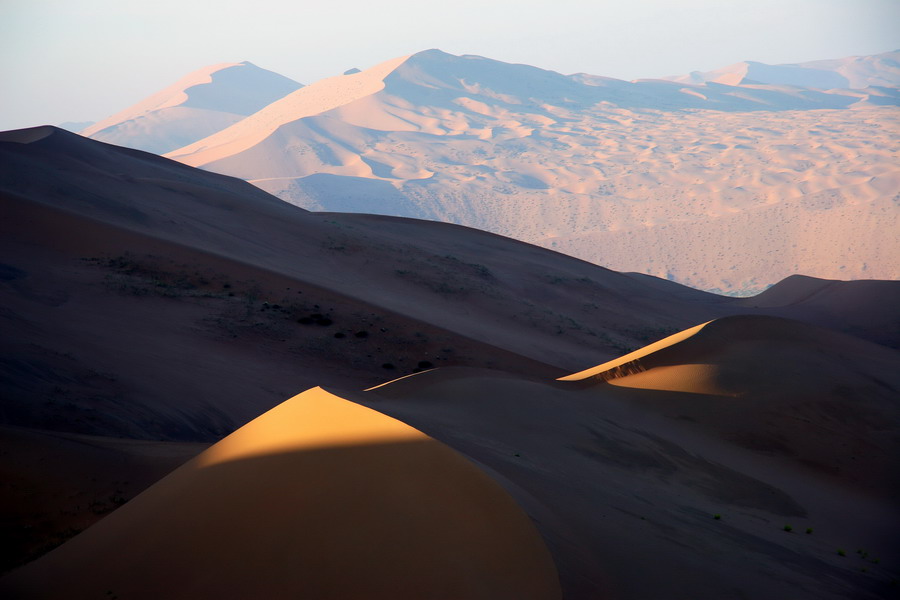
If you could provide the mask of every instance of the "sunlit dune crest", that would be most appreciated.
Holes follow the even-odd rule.
[[[323,389],[317,388],[306,393],[303,400],[293,400],[283,403],[240,429],[215,445],[196,459],[195,467],[206,467],[230,461],[288,452],[367,444],[413,441],[421,441],[427,438],[423,434],[393,419],[379,419],[375,428],[372,411],[364,410],[349,402],[340,403]]]
[[[526,515],[497,484],[457,453],[405,424],[317,388],[296,396],[242,428],[180,468],[85,533],[5,581],[5,589],[22,598],[51,597],[94,598],[112,594],[124,598],[485,598],[560,598],[558,579],[550,556]]]
[[[662,349],[668,348],[693,336],[709,324],[708,322],[674,334],[621,357],[583,371],[559,378],[560,381],[577,381],[594,378],[606,379],[605,375],[624,365],[638,360]]]

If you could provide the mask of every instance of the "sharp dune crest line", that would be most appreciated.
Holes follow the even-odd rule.
[[[670,347],[695,335],[712,322],[707,322],[674,334],[640,349],[608,362],[558,379],[560,381],[581,381],[591,379],[607,380],[617,377],[620,372],[626,370],[621,368],[629,363],[635,363],[640,359],[652,354],[662,349]]]
[[[97,133],[106,128],[120,123],[125,120],[154,111],[177,106],[185,102],[188,98],[186,89],[194,86],[212,83],[212,74],[226,68],[237,67],[241,63],[221,63],[202,68],[187,75],[172,85],[152,95],[139,103],[94,124],[81,131],[81,135],[92,137]]]
[[[271,104],[264,110],[224,130],[190,145],[171,152],[167,156],[193,166],[200,166],[219,160],[248,149],[262,141],[287,122],[301,119],[329,111],[379,91],[384,87],[383,78],[409,57],[404,56],[385,62],[363,72],[332,77],[300,89]]]
[[[303,86],[299,83],[275,73],[258,67],[249,62],[216,64],[197,70],[172,85],[126,109],[84,129],[80,134],[93,139],[161,154],[184,146],[213,134],[238,122],[276,100]]]
[[[354,404],[341,405],[341,410],[327,402],[314,402],[313,399],[328,398],[333,396],[321,388],[316,388],[306,393],[304,400],[288,401],[269,411],[256,420],[252,421],[205,452],[194,461],[193,467],[202,468],[230,461],[289,452],[368,444],[412,441],[425,439],[424,435],[394,419],[382,419],[375,428],[370,411],[356,409]]]

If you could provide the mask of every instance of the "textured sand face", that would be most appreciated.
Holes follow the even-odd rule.
[[[878,105],[896,102],[879,89],[819,91],[775,85],[694,85],[660,81],[621,82],[583,75],[567,77],[526,67],[431,52],[392,61],[358,74],[318,81],[210,138],[169,154],[184,163],[243,178],[290,202],[313,210],[347,210],[441,220],[481,228],[550,248],[617,270],[647,273],[704,289],[746,293],[760,290],[793,273],[841,279],[900,277],[898,230],[900,223],[895,199],[900,183],[895,140],[900,132],[896,107]]]
[[[497,484],[459,454],[405,424],[316,388],[293,398],[256,419],[175,472],[88,531],[4,581],[5,591],[27,597],[97,598],[105,594],[128,598],[507,598],[560,598],[560,592],[553,561],[527,516]]]

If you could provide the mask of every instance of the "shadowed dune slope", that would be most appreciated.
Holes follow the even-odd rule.
[[[311,213],[287,204],[240,180],[198,170],[154,155],[97,142],[50,127],[0,133],[0,223],[2,323],[5,336],[0,342],[0,422],[22,426],[150,439],[214,441],[298,390],[318,385],[366,388],[392,376],[435,366],[475,366],[547,378],[596,365],[693,324],[742,311],[789,316],[898,345],[889,323],[899,323],[900,303],[883,302],[876,311],[877,297],[897,293],[899,282],[829,282],[829,294],[775,300],[764,294],[758,307],[651,277],[620,273],[507,238],[454,225],[374,215]],[[867,295],[842,292],[864,288],[878,291]]]
[[[111,516],[42,559],[9,576],[2,584],[6,593],[17,597],[122,598],[473,598],[540,599],[561,598],[555,568],[543,542],[524,513],[500,487],[456,452],[405,424],[317,388],[290,399],[232,434],[150,488]]]
[[[797,319],[831,328],[898,349],[900,349],[900,315],[896,307],[900,307],[900,282],[877,280],[838,281],[795,275],[785,279],[758,295],[736,301],[733,306],[739,310],[772,314]]]
[[[763,316],[732,316],[699,325],[615,360],[566,377],[560,381],[605,383],[617,387],[682,393],[662,399],[649,397],[645,400],[659,410],[680,415],[712,433],[746,447],[785,457],[848,485],[881,490],[900,491],[900,483],[896,471],[898,452],[896,436],[900,428],[900,357],[897,352],[858,339],[786,319]]]
[[[0,496],[0,574],[34,560],[101,519],[182,464],[206,449],[207,443],[164,442],[93,436],[0,426],[0,481],[4,482]]]
[[[0,233],[3,338],[0,342],[0,421],[21,426],[154,439],[215,440],[299,390],[321,384],[363,388],[428,365],[469,365],[551,377],[605,360],[647,339],[720,314],[721,297],[676,298],[645,282],[527,244],[459,226],[371,215],[313,214],[287,204],[239,180],[198,170],[146,153],[96,142],[57,129],[46,127],[0,134]]]
[[[900,570],[900,553],[894,541],[900,533],[897,469],[900,452],[900,356],[894,350],[786,319],[756,316],[724,318],[696,326],[610,363],[552,382],[526,381],[519,377],[472,369],[438,369],[380,385],[352,399],[401,419],[465,453],[501,481],[537,523],[557,562],[565,598],[663,598],[672,596],[698,598],[886,598]],[[842,558],[838,548],[860,548],[872,557]]]

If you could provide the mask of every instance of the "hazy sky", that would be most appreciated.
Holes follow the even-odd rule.
[[[744,60],[781,63],[878,53],[900,48],[900,0],[326,0],[0,0],[0,130],[63,121],[99,120],[167,86],[189,72],[209,64],[247,60],[305,83],[432,47],[456,54],[476,54],[510,62],[519,62],[566,73],[581,72],[630,79],[709,70]]]

